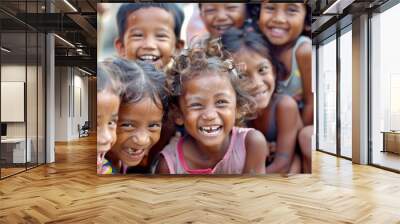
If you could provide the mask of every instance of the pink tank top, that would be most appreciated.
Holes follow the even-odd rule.
[[[183,137],[171,139],[170,143],[163,149],[161,153],[164,157],[167,163],[171,175],[172,174],[242,174],[244,167],[246,159],[246,155],[245,140],[247,133],[253,128],[244,128],[234,127],[232,130],[232,135],[228,150],[222,159],[216,164],[214,168],[200,169],[190,169],[186,163],[184,159],[184,150],[182,147],[184,138]]]

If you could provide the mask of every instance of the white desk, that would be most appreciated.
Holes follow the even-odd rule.
[[[20,163],[31,162],[31,145],[32,143],[30,138],[26,138],[28,143],[25,152],[25,138],[4,138],[6,139],[1,139],[1,141],[2,147],[6,146],[7,147],[10,145],[14,145],[13,149],[11,150],[13,151],[12,155],[13,159],[12,162],[15,163]],[[28,159],[27,160],[27,161],[24,160]]]

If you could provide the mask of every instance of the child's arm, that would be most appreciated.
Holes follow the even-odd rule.
[[[277,136],[275,156],[273,162],[266,167],[266,173],[288,173],[292,162],[295,151],[298,130],[302,127],[301,120],[298,109],[296,101],[292,97],[284,95],[277,104],[276,111]]]
[[[156,169],[156,174],[170,174],[170,172],[166,161],[164,157],[164,156],[161,155]]]
[[[268,149],[267,148],[267,143],[263,134],[257,130],[251,130],[247,133],[245,141],[246,153],[246,159],[245,166],[243,172],[243,173],[256,174],[265,174],[265,167],[266,159],[269,153]]]
[[[301,115],[303,122],[305,126],[313,124],[313,104],[312,81],[311,67],[312,55],[312,47],[310,43],[302,43],[297,50],[296,57],[301,75],[302,79],[303,87],[303,93],[304,107]]]

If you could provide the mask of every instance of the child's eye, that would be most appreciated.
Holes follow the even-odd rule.
[[[269,71],[269,67],[267,66],[263,66],[259,68],[259,73],[261,74],[265,74]]]
[[[142,38],[143,36],[143,34],[141,33],[132,33],[130,36],[134,38]]]
[[[120,126],[121,128],[127,130],[125,129],[129,129],[129,130],[134,128],[134,127],[132,123],[121,123]]]
[[[189,108],[194,109],[201,109],[202,107],[203,106],[199,103],[191,103],[190,105],[189,103]]]
[[[161,129],[161,123],[153,123],[148,126],[151,132],[152,131],[159,131],[157,130]]]
[[[219,99],[221,100],[217,100],[216,105],[219,106],[224,106],[229,103],[229,101],[224,99]]]
[[[162,33],[159,34],[158,35],[157,33],[156,38],[161,39],[168,39],[169,37],[169,35]]]
[[[297,5],[289,5],[286,11],[289,13],[287,14],[294,14],[298,12],[299,11],[299,7],[298,9]]]
[[[274,11],[275,9],[275,7],[274,6],[270,4],[265,4],[267,5],[264,5],[263,9],[270,12],[270,11]]]
[[[226,8],[229,10],[235,10],[239,7],[236,5],[228,5]]]
[[[108,121],[108,126],[112,128],[115,128],[117,124],[116,121],[110,121],[109,123]]]
[[[204,13],[208,14],[212,14],[216,12],[217,10],[214,8],[208,8],[204,10]]]

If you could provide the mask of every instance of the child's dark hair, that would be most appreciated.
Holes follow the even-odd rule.
[[[247,7],[247,11],[252,19],[254,28],[259,31],[258,24],[257,26],[257,21],[259,20],[261,8],[261,4],[259,3],[250,3],[246,5]],[[304,28],[301,35],[307,36],[311,38],[311,28],[312,16],[312,12],[311,5],[310,7],[311,2],[307,3],[304,3],[304,5],[306,9],[306,14],[304,22]]]
[[[125,33],[126,25],[126,21],[129,14],[135,11],[140,9],[154,7],[163,9],[172,14],[172,15],[174,19],[174,31],[176,38],[176,40],[180,40],[180,35],[181,29],[184,19],[184,14],[181,8],[175,3],[161,3],[150,2],[146,3],[125,3],[121,5],[118,11],[117,16],[117,22],[119,33],[119,37],[122,41],[122,39]]]
[[[249,93],[242,88],[239,74],[237,69],[231,58],[226,56],[230,53],[222,51],[221,43],[216,39],[214,40],[203,40],[192,45],[192,47],[183,50],[179,55],[174,58],[173,68],[169,71],[167,84],[171,93],[171,100],[174,105],[179,106],[179,97],[182,93],[182,87],[186,81],[196,76],[208,73],[209,72],[215,72],[218,74],[226,74],[236,94],[238,113],[236,117],[237,124],[241,124],[246,119],[254,118],[256,103]]]
[[[104,62],[99,62],[97,65],[97,91],[98,93],[103,91],[106,90],[110,91],[115,94],[119,96],[120,96],[122,90],[120,81],[116,72],[119,69],[113,64],[112,64]]]
[[[103,62],[105,63],[109,63],[114,65],[118,69],[115,73],[120,79],[124,86],[121,96],[121,104],[127,104],[136,103],[140,101],[146,97],[150,97],[155,104],[162,107],[164,114],[164,118],[166,118],[168,107],[169,96],[167,88],[165,86],[166,82],[166,78],[165,74],[161,71],[157,70],[153,64],[143,62],[139,61],[135,61],[135,62],[121,58],[115,58],[115,59]]]
[[[242,30],[235,28],[231,28],[224,33],[221,37],[221,41],[223,46],[223,49],[233,54],[238,52],[243,48],[248,49],[255,52],[268,59],[271,63],[274,68],[275,76],[276,74],[275,80],[276,84],[278,82],[279,78],[285,76],[285,69],[284,65],[280,62],[274,54],[272,49],[273,49],[271,45],[265,40],[261,34],[254,32],[246,32]]]

